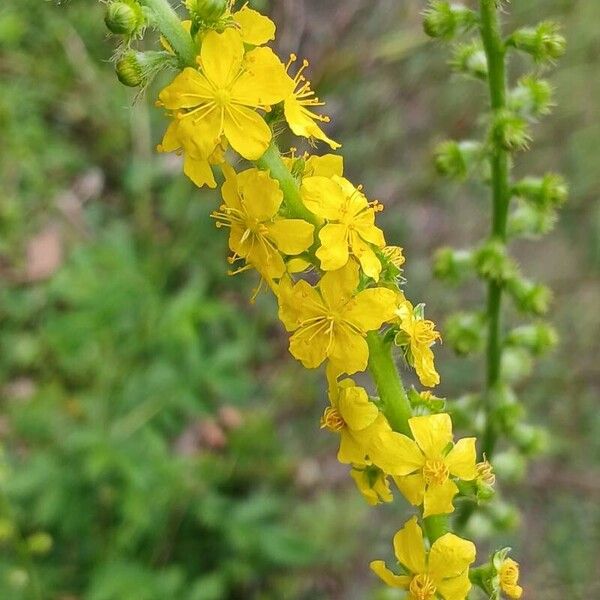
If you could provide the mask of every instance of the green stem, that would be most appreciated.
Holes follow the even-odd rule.
[[[410,429],[408,425],[408,420],[412,415],[412,409],[397,368],[391,353],[391,344],[385,342],[378,333],[374,331],[367,334],[367,341],[369,348],[369,367],[377,388],[380,398],[383,403],[383,411],[393,429],[410,436]]]
[[[185,30],[179,17],[171,5],[167,0],[139,0],[141,4],[145,6],[151,10],[154,16],[157,27],[169,43],[182,62],[183,66],[195,66],[197,51],[196,46],[189,32]]]
[[[501,308],[503,285],[492,281],[488,287],[487,311],[488,315],[487,362],[486,387],[486,429],[483,439],[483,451],[489,458],[493,452],[497,437],[497,433],[493,417],[493,390],[500,384],[502,352]],[[480,32],[488,63],[488,78],[492,111],[495,113],[506,108],[506,88],[505,46],[502,38],[501,27],[495,0],[479,0],[481,16]],[[493,148],[490,160],[492,175],[493,209],[491,238],[505,244],[510,195],[509,178],[510,170],[509,153],[504,149],[498,146]]]
[[[269,171],[270,176],[279,182],[282,191],[284,195],[284,200],[287,207],[293,217],[300,218],[316,226],[320,224],[316,216],[307,209],[303,204],[297,182],[292,174],[283,161],[276,143],[273,140],[263,155],[256,163],[257,167],[263,170]]]

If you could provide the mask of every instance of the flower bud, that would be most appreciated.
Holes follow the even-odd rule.
[[[531,76],[525,76],[519,80],[518,84],[510,93],[508,100],[508,107],[516,113],[531,118],[536,118],[549,113],[552,106],[553,90],[548,81]]]
[[[490,240],[483,246],[477,250],[474,257],[475,267],[478,273],[482,278],[499,282],[507,281],[515,276],[517,268],[513,260],[508,256],[506,246],[500,242],[494,240]]]
[[[531,177],[527,177],[516,183],[513,187],[513,195],[521,198],[542,208],[558,207],[562,205],[566,202],[568,194],[568,187],[564,179],[561,175],[551,172],[546,174],[541,178]]]
[[[488,515],[497,530],[502,531],[514,530],[520,524],[520,515],[517,509],[513,506],[505,502],[496,501],[488,506]]]
[[[479,351],[482,347],[483,341],[484,319],[481,314],[465,312],[461,312],[450,316],[447,320],[445,326],[445,339],[450,344],[457,354],[462,355],[472,354]]]
[[[527,279],[516,277],[508,282],[507,288],[518,308],[523,312],[541,316],[547,313],[552,295],[550,289],[546,286],[535,283]]]
[[[519,423],[513,430],[509,432],[508,436],[522,453],[528,456],[537,455],[546,451],[549,444],[549,439],[546,430],[540,427],[536,427],[523,423]]]
[[[444,0],[433,0],[424,13],[424,20],[423,25],[425,33],[431,37],[436,38],[442,38],[448,40],[452,38],[460,31],[467,31],[476,24],[477,20],[476,14],[471,10],[460,4],[454,4]]]
[[[437,278],[446,280],[456,284],[465,279],[467,275],[473,271],[473,256],[471,251],[467,250],[456,250],[449,247],[445,247],[437,250],[434,257],[434,267],[433,265],[434,274]]]
[[[533,360],[530,353],[526,349],[515,347],[505,348],[502,356],[501,367],[503,376],[507,382],[513,384],[523,380],[529,376],[533,369]]]
[[[566,40],[559,32],[560,26],[556,23],[548,21],[544,21],[535,27],[528,27],[517,30],[511,35],[507,41],[507,45],[512,46],[531,55],[536,63],[552,62],[564,54],[566,47]]]
[[[217,21],[222,16],[223,16],[228,6],[228,0],[186,0],[185,4],[191,17],[195,21],[207,22],[211,23]]]
[[[107,27],[112,33],[127,36],[133,36],[144,26],[145,22],[144,14],[140,5],[134,0],[121,0],[109,3],[105,14],[105,23]]]
[[[490,138],[493,144],[505,150],[513,152],[526,149],[531,139],[528,123],[521,117],[509,110],[503,110],[495,114],[491,123]]]
[[[453,69],[458,72],[476,79],[487,80],[488,72],[487,58],[483,48],[478,42],[473,42],[468,44],[459,44],[455,47],[453,57],[450,62]]]
[[[494,420],[499,424],[504,431],[512,431],[524,416],[524,411],[523,407],[519,402],[513,390],[508,385],[503,385],[498,388],[490,392],[493,397],[494,414],[492,415]]]
[[[437,171],[443,175],[460,180],[464,180],[470,172],[472,166],[479,162],[482,156],[482,147],[479,142],[471,141],[466,141],[458,142],[450,140],[440,143],[435,150],[435,163]]]
[[[147,52],[140,52],[132,50],[128,50],[120,57],[115,66],[117,76],[120,82],[129,87],[146,86],[158,72],[170,64],[174,59],[173,55],[166,52],[149,51]]]
[[[39,532],[32,535],[27,538],[27,545],[30,552],[35,555],[44,555],[48,553],[51,549],[53,545],[53,539],[48,533],[44,532]]]
[[[555,329],[550,325],[543,323],[537,323],[537,324],[521,326],[514,329],[507,335],[506,342],[509,345],[524,348],[536,356],[540,355],[556,346],[558,342],[558,335]]]
[[[557,221],[557,215],[554,209],[539,208],[539,207],[527,204],[520,204],[509,216],[507,228],[508,235],[512,237],[517,236],[534,239],[546,234],[552,231]]]
[[[527,465],[526,459],[516,449],[512,448],[508,450],[494,455],[494,469],[498,477],[503,481],[517,482],[523,479],[526,473]]]

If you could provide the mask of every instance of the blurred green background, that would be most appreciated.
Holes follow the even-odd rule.
[[[409,511],[402,501],[375,510],[365,506],[335,456],[335,439],[317,429],[325,397],[320,374],[306,372],[290,358],[272,300],[265,295],[249,303],[255,281],[250,275],[226,276],[226,240],[207,217],[219,200],[214,192],[197,190],[181,174],[177,158],[153,153],[166,121],[153,105],[154,87],[141,99],[118,83],[109,60],[114,46],[102,23],[102,5],[92,0],[3,0],[0,6],[0,454],[0,598],[8,600],[271,600],[399,598],[381,589],[366,567],[370,559],[390,556],[391,537]],[[517,175],[562,170],[571,182],[572,195],[555,232],[543,240],[514,246],[526,273],[551,285],[556,295],[550,316],[561,334],[561,345],[517,388],[534,421],[549,427],[551,447],[523,476],[503,479],[504,495],[520,508],[522,528],[510,531],[511,517],[500,518],[501,540],[515,547],[529,599],[600,598],[600,433],[598,343],[600,331],[600,170],[598,163],[600,140],[600,3],[589,0],[532,0],[510,6],[509,27],[554,17],[563,23],[570,49],[550,78],[558,91],[555,114],[536,127],[532,151],[517,158]],[[389,241],[405,247],[409,298],[427,302],[428,315],[441,325],[452,309],[481,305],[480,288],[452,289],[431,278],[431,255],[441,245],[467,246],[487,233],[488,192],[478,184],[452,185],[435,175],[431,158],[435,144],[448,136],[460,138],[480,133],[476,116],[485,108],[485,88],[449,73],[449,49],[425,38],[419,22],[424,3],[416,0],[278,0],[252,3],[272,13],[279,26],[278,50],[283,58],[292,50],[311,59],[310,77],[328,102],[333,137],[342,141],[348,175],[388,207],[383,217]],[[443,381],[438,393],[449,398],[478,389],[482,379],[480,359],[465,361],[443,347],[436,352]],[[486,533],[486,522],[473,523],[477,533]]]

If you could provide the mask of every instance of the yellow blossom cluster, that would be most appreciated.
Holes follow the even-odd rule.
[[[217,20],[194,22],[199,3],[186,2],[191,16],[179,26],[190,38],[196,50],[195,64],[187,64],[159,94],[157,104],[171,120],[158,151],[182,154],[184,173],[198,186],[216,187],[221,180],[222,204],[212,214],[217,226],[229,229],[232,273],[254,269],[278,299],[279,317],[289,334],[289,352],[309,370],[325,365],[330,399],[321,419],[321,427],[339,435],[338,461],[350,467],[350,474],[366,501],[372,505],[393,500],[391,481],[410,504],[418,508],[423,524],[430,517],[452,513],[460,482],[474,482],[480,476],[476,463],[475,437],[454,440],[450,415],[433,409],[415,416],[401,382],[390,383],[399,374],[385,366],[373,348],[373,339],[388,352],[395,346],[423,385],[430,388],[440,383],[431,346],[441,338],[432,322],[424,318],[422,303],[414,307],[402,290],[403,249],[388,244],[375,219],[384,207],[343,175],[343,159],[337,154],[280,156],[273,137],[284,121],[294,135],[307,138],[312,147],[320,140],[336,151],[340,146],[321,129],[330,119],[314,111],[322,105],[306,78],[307,60],[292,76],[295,54],[285,64],[268,45],[276,36],[273,21],[246,6],[236,11],[231,1]],[[372,570],[389,586],[405,589],[410,600],[465,600],[471,587],[468,570],[475,559],[475,545],[451,533],[430,537],[427,545],[417,517],[413,517],[395,534],[394,550],[403,572],[395,575],[381,560],[371,563]],[[373,397],[350,377],[371,369],[379,396]],[[508,562],[500,575],[510,596],[517,588],[515,570]],[[398,418],[395,396],[387,389],[392,387],[409,411],[403,420]],[[178,51],[172,39],[161,42],[169,54]],[[419,397],[426,403],[432,396],[424,392]]]

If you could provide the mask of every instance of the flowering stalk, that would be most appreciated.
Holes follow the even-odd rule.
[[[244,5],[238,8],[234,0],[185,0],[189,18],[181,22],[166,0],[140,0],[145,9],[141,22],[135,0],[113,0],[106,8],[112,16],[132,15],[130,27],[107,18],[110,30],[124,36],[128,73],[116,72],[125,84],[145,86],[151,74],[176,67],[175,77],[158,95],[157,104],[171,119],[158,150],[180,154],[185,175],[199,187],[217,188],[217,174],[222,173],[221,189],[222,203],[212,214],[217,227],[229,229],[231,274],[254,270],[278,299],[280,320],[289,334],[289,352],[309,370],[325,366],[329,399],[319,425],[339,437],[338,460],[347,467],[363,498],[371,505],[393,501],[392,482],[416,512],[394,536],[394,548],[402,573],[394,573],[381,561],[371,561],[371,568],[387,585],[405,590],[410,600],[465,600],[473,584],[495,594],[504,578],[517,590],[514,561],[505,569],[506,556],[470,571],[476,555],[475,545],[449,531],[455,498],[471,498],[491,483],[492,473],[476,466],[476,438],[454,439],[452,421],[443,401],[429,392],[404,387],[393,352],[401,357],[406,367],[414,370],[422,386],[433,389],[440,381],[432,348],[441,335],[423,313],[424,304],[412,304],[403,293],[403,249],[388,244],[375,219],[384,206],[367,198],[362,186],[354,186],[344,175],[341,155],[281,154],[272,134],[285,123],[294,135],[326,144],[334,151],[340,147],[321,127],[330,120],[318,112],[322,105],[305,76],[306,60],[297,68],[294,54],[285,65],[269,46],[277,31],[273,21]],[[151,71],[135,67],[148,54],[129,50],[147,25],[162,33],[162,51],[154,51]],[[378,396],[373,397],[351,377],[369,370]],[[462,11],[459,21],[469,22],[471,11]],[[452,8],[446,2],[436,2],[442,8]]]
[[[502,323],[502,301],[505,296],[511,297],[520,311],[539,316],[547,311],[549,290],[523,277],[515,260],[509,256],[509,241],[516,236],[535,238],[550,231],[556,219],[556,209],[566,200],[566,185],[560,176],[550,173],[541,178],[527,177],[519,181],[513,181],[511,170],[514,154],[525,149],[531,139],[528,125],[548,113],[552,102],[552,87],[539,76],[541,66],[551,63],[563,53],[565,42],[555,24],[547,22],[517,30],[507,37],[503,36],[499,15],[506,10],[498,0],[479,0],[479,12],[443,1],[431,1],[425,15],[425,30],[431,36],[448,40],[461,33],[477,30],[478,39],[455,46],[453,66],[460,73],[487,83],[490,108],[486,141],[445,142],[438,148],[436,163],[443,174],[459,179],[481,172],[492,191],[491,234],[477,249],[456,251],[446,247],[438,252],[435,267],[436,275],[456,283],[470,274],[477,274],[487,284],[487,306],[485,314],[463,313],[450,317],[446,330],[447,338],[460,355],[475,352],[483,345],[481,331],[487,328],[486,351],[486,377],[483,395],[482,460],[480,472],[489,479],[493,474],[489,460],[494,456],[499,440],[508,440],[522,455],[529,455],[540,447],[540,431],[520,422],[523,412],[510,385],[521,375],[511,364],[526,364],[556,343],[556,335],[550,326],[541,322],[506,331]],[[507,64],[511,51],[528,53],[538,68],[534,73],[522,77],[512,86],[507,80]],[[473,501],[464,505],[457,523],[464,527],[477,506]],[[471,412],[479,408],[471,403],[467,409]]]

